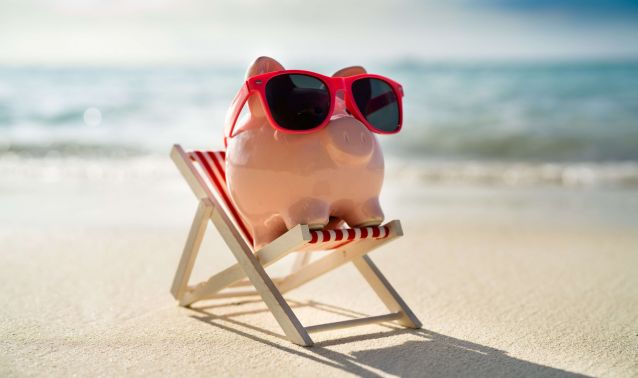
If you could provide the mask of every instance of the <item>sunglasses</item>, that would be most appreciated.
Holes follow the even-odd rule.
[[[337,91],[343,91],[346,110],[355,118],[364,124],[370,131],[381,134],[392,134],[400,131],[402,124],[402,105],[403,89],[401,85],[390,79],[376,74],[362,74],[346,77],[329,77],[308,71],[296,70],[283,70],[258,75],[248,78],[235,97],[227,115],[225,131],[226,138],[231,138],[236,123],[240,113],[250,95],[257,93],[270,123],[276,130],[290,134],[306,134],[319,130],[327,125],[335,109]]]

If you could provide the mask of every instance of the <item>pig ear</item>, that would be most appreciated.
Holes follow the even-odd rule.
[[[284,70],[284,67],[274,59],[266,56],[260,56],[248,67],[246,74],[246,79],[261,74],[276,71]],[[265,113],[260,100],[256,94],[249,97],[248,102],[249,109],[252,117],[259,118],[264,117]]]
[[[345,77],[357,75],[366,73],[366,70],[361,66],[350,66],[352,67],[347,67],[339,70],[332,75],[334,77]]]
[[[253,76],[274,71],[284,70],[284,67],[278,62],[274,59],[266,56],[261,56],[256,59],[249,67],[246,73],[246,79]]]

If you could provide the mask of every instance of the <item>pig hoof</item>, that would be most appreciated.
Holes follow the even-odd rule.
[[[288,229],[292,228],[298,224],[306,224],[311,228],[321,229],[329,222],[329,206],[323,201],[312,198],[302,198],[296,202],[284,212],[282,212],[282,217]]]
[[[311,230],[319,230],[323,229],[326,225],[327,224],[316,223],[308,225],[308,228]]]
[[[370,219],[372,220],[365,221],[355,226],[357,228],[369,227],[374,226],[378,226],[382,223],[383,219]]]
[[[377,198],[372,198],[356,206],[352,206],[344,216],[345,221],[352,227],[366,227],[379,225],[383,221],[384,217]]]

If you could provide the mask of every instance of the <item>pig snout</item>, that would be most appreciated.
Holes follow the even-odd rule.
[[[373,153],[376,141],[371,132],[360,122],[354,118],[349,116],[345,116],[332,119],[325,129],[325,136],[324,141],[327,151],[334,160],[341,163],[364,163],[370,160]]]

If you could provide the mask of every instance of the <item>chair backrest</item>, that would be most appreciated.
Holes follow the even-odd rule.
[[[252,248],[253,242],[253,238],[247,225],[241,217],[228,191],[225,172],[225,151],[206,151],[194,150],[187,153],[188,158],[193,162],[196,169],[204,180],[203,180],[208,186],[210,192],[217,196],[217,200],[225,209],[228,215],[240,231],[242,235]]]

